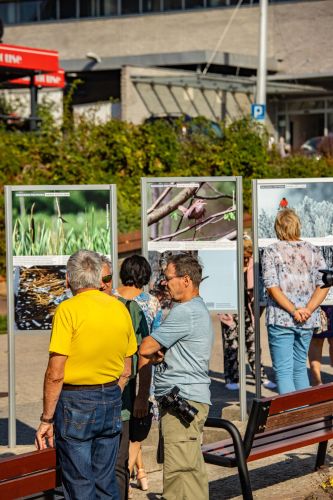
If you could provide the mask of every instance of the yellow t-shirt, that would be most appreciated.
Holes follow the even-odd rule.
[[[109,382],[119,378],[124,369],[124,358],[131,356],[137,351],[137,344],[130,315],[126,307],[117,299],[97,290],[89,290],[80,293],[61,303],[57,308],[53,320],[49,352],[57,353],[68,356],[65,366],[64,383],[79,385],[90,384],[100,384]]]

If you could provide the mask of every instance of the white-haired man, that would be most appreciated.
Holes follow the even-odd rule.
[[[129,375],[125,367],[125,358],[133,355],[138,350],[130,316],[126,308],[120,301],[103,293],[99,289],[103,287],[102,274],[102,259],[97,253],[81,249],[69,258],[67,266],[67,283],[75,296],[59,304],[54,316],[49,350],[50,354],[44,382],[43,412],[41,416],[41,422],[36,434],[36,446],[40,449],[54,445],[54,432],[62,475],[63,492],[66,499],[105,498],[120,499],[115,474],[115,467],[119,444],[119,437],[121,429],[121,393]]]

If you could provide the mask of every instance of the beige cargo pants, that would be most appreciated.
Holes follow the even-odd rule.
[[[168,500],[209,500],[208,483],[208,478],[201,450],[201,437],[205,421],[208,415],[209,405],[191,401],[187,401],[192,405],[199,410],[191,424],[186,424],[178,418],[172,410],[167,412],[162,409],[161,418],[161,431],[164,441],[163,493],[163,499]]]

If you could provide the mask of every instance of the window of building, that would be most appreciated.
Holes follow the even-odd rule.
[[[13,2],[1,2],[0,5],[0,16],[4,23],[7,24],[13,24],[18,22],[16,10],[17,4]]]
[[[118,5],[117,0],[100,0],[100,15],[103,16],[114,16],[118,14]]]
[[[227,4],[227,0],[207,0],[207,6],[210,7],[217,7],[226,6]]]
[[[26,1],[21,1],[18,5],[18,22],[23,22],[21,23],[38,21],[39,19],[39,11],[40,1],[28,1],[24,0]]]
[[[182,0],[164,0],[164,11],[175,10],[181,10],[182,8]]]
[[[186,9],[203,8],[204,6],[204,0],[185,0],[185,7]]]
[[[160,12],[161,10],[161,4],[160,0],[143,0],[142,4],[143,12],[148,12],[146,13],[153,12]]]
[[[55,0],[42,0],[40,6],[40,19],[43,20],[53,20],[57,19],[57,1]]]
[[[122,0],[121,5],[121,14],[123,15],[139,13],[140,11],[140,9],[139,0]]]
[[[98,17],[99,15],[98,0],[80,0],[79,7],[79,17]]]
[[[206,8],[231,7],[237,4],[239,0],[20,0],[12,1],[0,0],[0,16],[6,25],[12,24],[64,19],[94,17],[105,17],[119,15],[138,14],[188,9],[201,8]],[[242,6],[259,5],[259,0],[243,0]],[[280,3],[287,0],[267,0],[271,3]],[[288,0],[288,2],[296,2],[300,0]]]
[[[75,18],[76,18],[76,0],[60,0],[60,19]]]

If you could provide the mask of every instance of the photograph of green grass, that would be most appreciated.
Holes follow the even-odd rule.
[[[25,256],[70,255],[76,251],[83,248],[109,255],[111,250],[110,212],[110,190],[71,190],[65,189],[61,191],[18,191],[13,193],[12,208],[13,212],[13,256]]]

